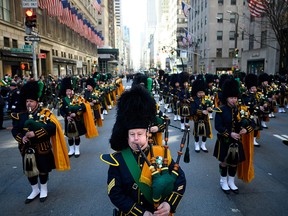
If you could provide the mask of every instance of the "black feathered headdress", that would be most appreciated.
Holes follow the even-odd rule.
[[[61,83],[61,87],[60,92],[63,97],[67,96],[66,95],[66,90],[69,89],[73,90],[73,86],[72,81],[70,77],[67,77],[63,78],[63,79]]]
[[[154,99],[150,95],[149,91],[140,85],[135,85],[130,89],[124,92],[118,100],[117,103],[117,110],[116,121],[114,125],[110,139],[111,148],[116,151],[122,150],[128,147],[128,130],[133,129],[140,128],[144,128],[148,129],[149,125],[155,120],[156,112],[156,103]]]
[[[220,99],[222,99],[222,103],[225,104],[228,97],[239,97],[240,91],[239,86],[239,82],[232,78],[230,78],[226,80],[225,81],[223,85],[223,97]]]
[[[245,84],[247,88],[248,89],[249,89],[254,86],[257,87],[257,83],[258,79],[257,75],[253,74],[248,74],[247,76],[246,74],[245,80]]]
[[[206,82],[205,83],[204,79],[196,79],[192,84],[192,95],[194,98],[197,94],[197,92],[202,91],[204,91],[204,93],[207,87]]]
[[[263,83],[261,82],[269,81],[269,75],[266,73],[261,73],[258,78],[259,84],[260,85]]]
[[[86,81],[86,86],[89,85],[93,87],[94,89],[96,85],[94,78],[89,77]]]
[[[39,94],[40,90],[39,85],[37,81],[29,81],[21,88],[20,95],[20,100],[19,109],[22,110],[26,110],[26,100],[29,99],[34,100],[38,102],[39,102]]]

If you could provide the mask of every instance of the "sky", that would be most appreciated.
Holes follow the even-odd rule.
[[[143,34],[146,20],[146,0],[121,0],[122,19],[122,23],[124,27],[125,26],[129,27],[130,31],[131,54],[131,55],[134,65],[134,67],[139,67],[140,61],[140,51],[141,42],[140,44],[141,35],[141,31]]]

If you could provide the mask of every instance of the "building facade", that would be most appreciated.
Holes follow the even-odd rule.
[[[92,4],[91,0],[68,0],[66,1],[53,1],[56,5],[44,5],[45,1],[38,1],[38,8],[33,9],[37,16],[37,26],[32,31],[33,35],[28,37],[40,37],[40,41],[33,44],[37,55],[37,75],[53,75],[57,76],[69,74],[88,74],[97,70],[98,60],[97,48],[104,45],[104,38],[98,29],[99,25],[98,23],[100,14]],[[33,73],[33,62],[31,50],[32,41],[25,41],[24,37],[28,35],[25,32],[25,9],[22,9],[22,0],[0,0],[2,13],[0,13],[0,48],[1,53],[0,60],[0,77],[2,78],[5,74],[22,76]],[[106,1],[102,1],[103,9],[107,8],[105,4]],[[101,13],[108,16],[108,12],[102,11]],[[70,16],[65,17],[67,12]],[[74,24],[81,21],[81,24]],[[38,58],[43,56],[46,58]],[[68,17],[72,19],[65,19]]]
[[[188,50],[188,65],[194,73],[213,73],[217,74],[226,73],[232,73],[236,70],[257,74],[265,72],[269,74],[273,74],[277,72],[277,68],[279,63],[279,55],[277,52],[277,40],[271,40],[274,34],[271,27],[265,21],[265,17],[257,18],[252,17],[249,10],[247,1],[243,0],[217,0],[213,1],[203,0],[190,0],[191,8],[189,12],[188,30],[192,37],[192,43]],[[235,56],[235,49],[239,53]]]

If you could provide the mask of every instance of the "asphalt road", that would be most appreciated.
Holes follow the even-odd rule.
[[[288,211],[287,199],[288,195],[288,159],[287,155],[288,147],[282,143],[280,138],[288,135],[287,127],[288,115],[280,113],[266,125],[270,127],[262,131],[260,140],[261,148],[255,148],[254,160],[255,178],[249,185],[236,178],[236,184],[241,192],[237,195],[232,193],[227,195],[221,191],[219,183],[218,162],[212,155],[216,133],[213,129],[214,139],[206,141],[209,153],[195,153],[193,146],[193,135],[190,136],[190,163],[184,163],[182,156],[180,164],[185,172],[187,180],[186,192],[177,210],[176,215],[187,216],[195,215],[200,216],[213,215],[217,216],[246,215],[276,216],[287,215]],[[108,142],[115,117],[115,110],[114,108],[105,116],[104,127],[98,128],[99,136],[91,140],[81,136],[81,156],[77,158],[71,157],[71,170],[63,172],[55,171],[51,172],[48,184],[48,197],[45,203],[40,203],[38,199],[27,205],[24,201],[31,191],[28,181],[22,172],[22,165],[16,142],[12,137],[10,129],[0,131],[0,166],[1,170],[0,181],[0,216],[6,216],[29,215],[34,216],[38,215],[45,216],[75,216],[81,215],[111,216],[113,207],[107,195],[107,175],[108,165],[100,161],[99,154],[112,152]],[[169,127],[169,147],[174,159],[176,159],[183,132],[173,127]],[[11,120],[6,120],[3,125],[7,127],[11,126]],[[179,127],[181,122],[172,120],[171,124]],[[64,121],[60,118],[60,123]]]

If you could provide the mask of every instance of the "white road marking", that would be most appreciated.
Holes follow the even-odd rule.
[[[282,140],[287,140],[287,138],[282,137],[283,135],[282,136],[275,134],[273,134],[273,136],[278,138]],[[286,134],[285,137],[287,136],[288,137]]]

